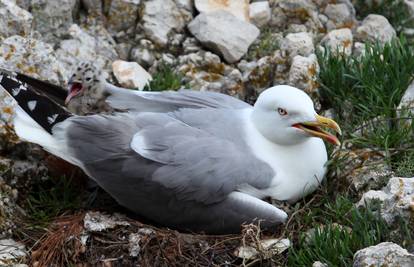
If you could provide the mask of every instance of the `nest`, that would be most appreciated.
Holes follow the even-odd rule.
[[[183,233],[165,228],[159,228],[144,224],[138,221],[123,217],[123,223],[101,231],[89,231],[84,223],[86,212],[70,215],[60,216],[33,245],[31,251],[30,265],[38,267],[61,266],[250,266],[258,264],[272,266],[279,266],[284,257],[276,254],[268,247],[264,247],[261,241],[270,237],[268,233],[263,233],[260,228],[260,224],[253,224],[243,225],[241,234],[235,235],[208,235]],[[240,257],[236,251],[246,247],[256,252],[248,257]],[[136,241],[131,245],[131,240]]]

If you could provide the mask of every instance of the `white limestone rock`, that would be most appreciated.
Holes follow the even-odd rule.
[[[366,17],[362,22],[361,26],[358,27],[356,31],[356,36],[360,41],[365,42],[367,41],[375,43],[377,41],[383,45],[391,40],[396,37],[396,32],[392,26],[389,22],[385,17],[381,15],[371,14]]]
[[[194,9],[194,5],[193,0],[174,0],[178,8],[181,8],[186,10],[192,13]]]
[[[280,239],[275,238],[271,239],[260,240],[260,244],[256,244],[244,245],[237,248],[234,252],[235,256],[247,260],[252,260],[256,258],[270,258],[274,256],[282,253],[290,247],[291,243],[289,239]],[[259,246],[261,249],[259,252],[256,248]]]
[[[187,55],[183,55],[178,58],[178,64],[177,71],[184,75],[183,82],[188,83],[189,87],[194,90],[205,91],[211,91],[223,93],[238,97],[243,95],[243,85],[241,72],[237,69],[222,63],[220,57],[215,54],[201,50],[196,53],[191,53]]]
[[[344,29],[333,30],[326,34],[324,38],[322,39],[321,44],[322,45],[329,49],[332,53],[337,54],[335,53],[344,54],[348,56],[352,54],[353,40],[353,36],[351,30],[347,28],[342,28]]]
[[[153,66],[156,60],[156,55],[154,51],[155,47],[153,43],[149,40],[145,39],[141,39],[139,42],[139,45],[131,50],[130,61],[134,61],[145,68],[148,69]]]
[[[118,226],[128,226],[130,225],[121,215],[116,213],[112,215],[105,214],[100,212],[90,211],[85,214],[84,221],[84,229],[88,232],[100,232],[105,230],[112,229]]]
[[[316,6],[311,2],[313,1],[303,0],[280,0],[279,3],[280,8],[290,17],[294,17],[295,16],[304,20],[305,16],[308,16],[315,11],[316,11]]]
[[[414,115],[414,82],[412,82],[409,86],[404,94],[398,107],[398,109],[400,109],[404,107],[409,108],[412,112]]]
[[[271,26],[283,29],[288,27],[293,24],[300,24],[305,26],[307,30],[305,31],[315,33],[325,30],[324,25],[320,19],[319,14],[320,16],[319,8],[315,5],[315,1],[303,0],[281,0],[277,2],[278,6],[273,5],[272,12],[272,16],[270,24]]]
[[[414,207],[414,178],[405,178],[395,177],[390,179],[386,187],[381,190],[372,190],[365,193],[362,197],[357,206],[364,206],[371,203],[373,201],[380,201],[381,205],[381,215],[388,224],[392,224],[396,221],[396,217],[400,217],[407,220],[412,220],[413,213]]]
[[[136,47],[138,48],[133,48],[131,51],[131,60],[134,61],[135,61],[146,68],[150,68],[154,63],[155,62],[155,58],[153,54],[149,49],[140,47]]]
[[[197,40],[196,38],[192,37],[188,37],[184,40],[183,44],[184,54],[196,53],[197,52],[201,50],[202,50],[202,48],[200,44]]]
[[[109,11],[107,16],[108,20],[108,30],[115,33],[120,31],[135,28],[138,15],[139,11],[139,7],[141,0],[112,0],[110,6]]]
[[[366,48],[365,43],[357,42],[355,42],[354,45],[353,51],[353,55],[356,57],[360,57],[365,55],[365,50]]]
[[[365,193],[364,194],[361,199],[358,203],[358,206],[364,206],[369,203],[370,203],[374,200],[381,201],[379,202],[384,202],[387,198],[388,200],[388,194],[382,191],[378,190],[371,190]]]
[[[182,31],[185,27],[186,23],[189,19],[177,6],[172,0],[151,0],[149,1],[145,1],[144,4],[142,22],[142,28],[144,32],[148,39],[149,39],[158,45],[163,47],[167,46],[170,37],[173,33]]]
[[[267,25],[271,18],[271,10],[268,1],[262,1],[258,2],[255,2],[251,3],[249,7],[249,11],[250,21],[255,25],[258,27],[262,27],[266,25]]]
[[[313,267],[330,267],[328,265],[319,261],[317,261],[313,263],[312,266]]]
[[[128,238],[129,256],[134,257],[138,257],[140,254],[142,246],[143,247],[151,240],[155,233],[155,231],[150,228],[141,228],[136,232],[138,233],[130,233]]]
[[[221,10],[212,12],[199,14],[188,26],[189,31],[200,41],[202,45],[223,56],[224,59],[229,63],[234,63],[240,60],[247,52],[249,47],[260,34],[259,28],[247,22],[240,20],[228,12],[223,10]]]
[[[317,89],[317,82],[316,82],[319,71],[319,65],[315,54],[311,54],[311,56],[305,57],[298,55],[294,57],[290,68],[288,82],[289,80],[289,84],[305,91],[309,93]]]
[[[281,42],[281,48],[282,52],[286,57],[293,58],[298,55],[300,55],[306,57],[314,53],[315,50],[313,41],[312,37],[309,33],[305,32],[301,32],[297,33],[289,33]]]
[[[135,62],[128,62],[120,60],[117,60],[112,63],[113,72],[118,82],[124,87],[134,89],[143,90],[144,88],[152,79],[151,75],[143,68],[139,64]]]
[[[8,0],[0,0],[0,41],[5,38],[15,35],[27,36],[30,32],[33,17],[29,12],[21,8],[12,1]]]
[[[367,164],[356,169],[350,174],[347,178],[352,184],[355,189],[360,192],[363,192],[373,188],[378,188],[378,185],[384,183],[384,181],[388,181],[390,177],[395,175],[391,168],[385,163],[384,159],[378,161],[372,160],[373,164]]]
[[[0,265],[3,266],[12,266],[13,263],[17,264],[25,259],[27,255],[27,253],[26,249],[24,245],[11,239],[3,239],[1,240],[0,241]]]
[[[345,28],[343,27],[349,28],[353,28],[356,24],[355,12],[351,4],[350,6],[344,3],[339,3],[337,4],[328,4],[325,9],[324,13],[328,18],[329,19],[327,23],[326,22],[327,30],[330,31],[334,29]]]
[[[61,41],[56,51],[57,58],[63,65],[65,69],[64,73],[64,77],[67,78],[72,74],[75,67],[82,61],[93,61],[96,66],[103,69],[107,72],[110,70],[112,61],[119,58],[116,48],[116,44],[109,33],[102,26],[90,27],[88,29],[82,28],[75,24],[73,24],[68,31],[71,38],[67,39]]]
[[[358,251],[354,255],[354,260],[353,267],[389,266],[408,267],[414,266],[414,255],[410,253],[396,244],[391,242],[384,242],[377,245],[368,247]]]
[[[197,10],[201,13],[206,13],[213,12],[219,10],[224,10],[232,14],[241,20],[245,21],[249,21],[249,0],[224,0],[226,1],[220,0],[195,0],[195,6]]]
[[[33,16],[33,20],[34,29],[38,31],[42,34],[42,40],[47,42],[54,43],[58,42],[63,36],[67,34],[68,29],[73,23],[73,14],[76,13],[76,0],[46,1],[48,0],[31,0],[31,12]]]
[[[306,25],[302,24],[297,24],[293,23],[295,24],[289,24],[287,29],[285,33],[295,33],[306,32],[307,30],[307,29]]]
[[[4,40],[0,46],[0,68],[4,68],[13,71],[21,72],[38,79],[44,80],[56,84],[64,84],[65,80],[63,67],[57,59],[52,46],[39,40],[30,38],[25,38],[21,36],[15,35]]]

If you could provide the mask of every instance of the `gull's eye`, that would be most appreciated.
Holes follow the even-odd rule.
[[[286,116],[288,114],[286,110],[282,108],[278,108],[278,113],[282,116]]]

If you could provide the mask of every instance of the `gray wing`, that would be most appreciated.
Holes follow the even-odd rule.
[[[233,97],[215,92],[203,92],[188,90],[180,90],[177,92],[170,91],[158,92],[148,92],[136,91],[120,88],[107,83],[105,89],[109,94],[106,100],[112,108],[117,109],[142,112],[164,112],[173,111],[182,108],[229,108],[236,109],[251,108],[251,105]]]
[[[239,139],[237,143],[214,135],[199,128],[193,127],[177,119],[165,114],[146,114],[138,116],[136,120],[140,128],[133,138],[131,144],[132,149],[141,156],[152,161],[162,164],[153,174],[152,179],[176,193],[178,198],[184,200],[194,200],[209,204],[223,200],[229,193],[235,191],[241,184],[248,184],[259,189],[267,187],[274,175],[273,170],[266,164],[254,157],[248,148],[240,142],[241,136],[233,136],[233,139]],[[201,113],[199,120],[204,120]]]

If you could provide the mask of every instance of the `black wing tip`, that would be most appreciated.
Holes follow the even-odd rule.
[[[43,128],[50,133],[52,133],[52,129],[54,125],[72,116],[67,110],[47,97],[38,93],[43,91],[42,88],[36,88],[36,85],[32,85],[21,80],[18,73],[0,70],[0,88],[4,89],[12,97],[16,100],[19,106]],[[41,80],[37,85],[42,84]]]

